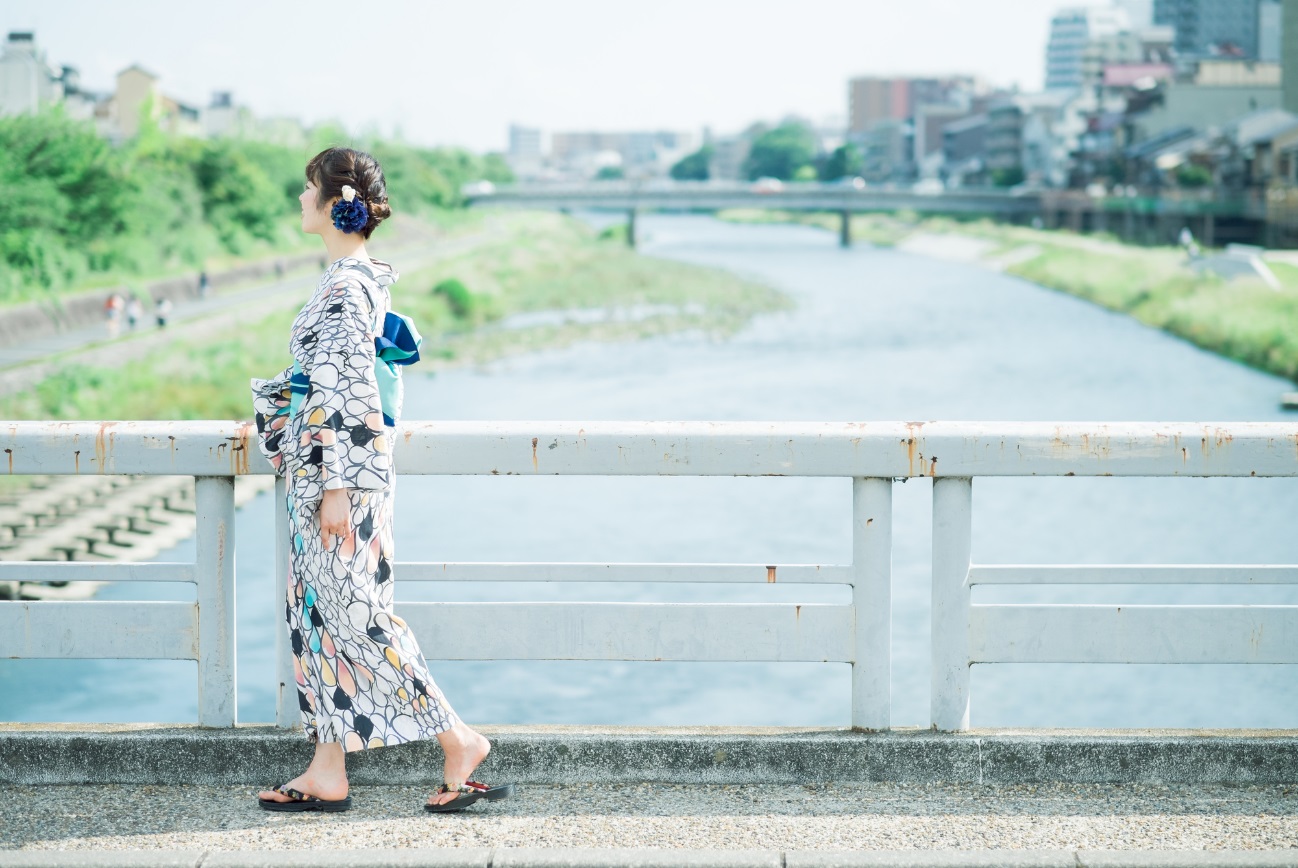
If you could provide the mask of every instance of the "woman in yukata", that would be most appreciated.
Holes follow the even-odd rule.
[[[259,794],[259,805],[271,811],[345,811],[351,806],[344,760],[347,753],[436,737],[445,752],[443,782],[424,807],[431,811],[458,811],[479,800],[511,796],[513,785],[490,787],[469,778],[491,749],[489,741],[460,720],[433,680],[413,633],[393,611],[393,502],[395,475],[392,457],[400,399],[399,380],[381,389],[376,371],[376,339],[392,321],[390,288],[398,276],[388,263],[370,258],[364,245],[380,222],[390,215],[383,172],[372,155],[347,148],[328,148],[309,161],[300,200],[302,231],[321,236],[331,260],[313,294],[294,320],[288,344],[294,363],[273,379],[251,381],[261,449],[288,484],[287,508],[291,540],[285,616],[292,646],[299,705],[308,742],[315,744],[315,755],[303,775]]]

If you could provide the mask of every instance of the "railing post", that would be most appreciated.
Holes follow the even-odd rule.
[[[892,521],[892,479],[858,478],[853,478],[853,603],[855,620],[854,659],[852,671],[852,728],[868,730],[887,730],[890,726],[890,684]]]
[[[196,534],[196,563],[195,570],[199,619],[198,698],[199,725],[212,727],[233,726],[236,722],[236,684],[234,482],[233,476],[201,476],[195,478]]]
[[[285,479],[277,476],[274,489],[275,507],[275,569],[274,592],[272,610],[275,614],[274,671],[276,675],[275,706],[275,721],[279,728],[292,729],[301,723],[297,697],[297,688],[284,614],[287,603],[288,570],[291,544],[287,510],[287,484]]]
[[[971,594],[968,583],[971,547],[972,482],[970,478],[935,478],[933,488],[932,616],[931,627],[932,664],[930,712],[932,724],[937,730],[956,731],[969,729],[969,627]]]

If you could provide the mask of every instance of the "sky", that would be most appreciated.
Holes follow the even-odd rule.
[[[847,119],[847,82],[852,76],[964,73],[1029,90],[1041,88],[1050,16],[1060,6],[1095,5],[1102,0],[662,0],[632,3],[621,0],[315,0],[311,2],[229,0],[199,3],[178,0],[0,0],[0,29],[32,30],[51,64],[77,66],[87,89],[111,92],[118,71],[136,63],[160,77],[162,93],[195,106],[207,106],[214,91],[227,91],[259,116],[292,116],[310,124],[334,119],[354,132],[373,130],[424,145],[457,145],[478,151],[505,150],[511,122],[553,131],[670,129],[698,133],[706,124],[719,136],[739,131],[755,120],[775,122],[792,112],[817,122]]]

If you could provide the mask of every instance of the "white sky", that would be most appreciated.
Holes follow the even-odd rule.
[[[159,76],[164,94],[204,107],[213,91],[226,90],[260,116],[290,115],[311,123],[333,118],[355,131],[368,125],[424,145],[455,144],[481,151],[505,149],[510,122],[556,130],[670,129],[697,132],[706,124],[719,134],[736,132],[754,120],[776,121],[790,112],[820,120],[847,117],[847,80],[856,75],[969,73],[1029,90],[1041,87],[1049,19],[1058,7],[1080,3],[1045,0],[627,0],[319,0],[289,3],[283,0],[0,0],[0,30],[32,30],[51,63],[78,66],[87,89],[110,91],[117,72],[135,62]]]

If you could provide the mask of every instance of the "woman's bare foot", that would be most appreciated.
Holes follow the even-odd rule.
[[[288,782],[288,786],[326,801],[340,800],[347,797],[349,789],[345,768],[345,754],[340,743],[317,743],[315,754],[308,768],[303,774]],[[294,801],[291,797],[273,790],[263,790],[258,793],[259,798],[269,801],[285,802]]]
[[[467,781],[477,767],[490,752],[491,744],[486,738],[470,728],[467,724],[460,722],[451,729],[438,734],[438,739],[445,753],[444,782],[454,785]],[[431,794],[427,804],[437,805],[449,803],[459,796],[456,792]]]

